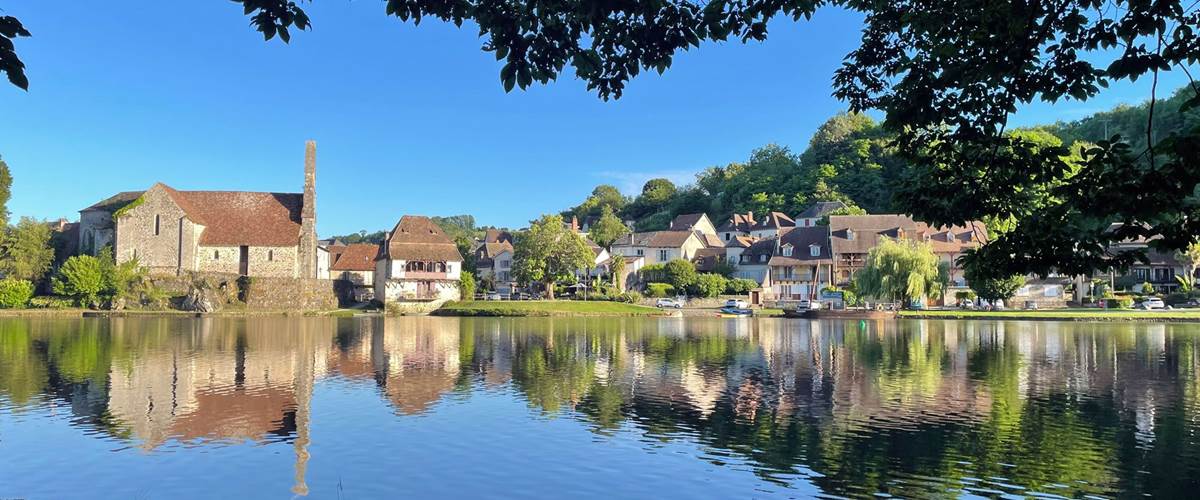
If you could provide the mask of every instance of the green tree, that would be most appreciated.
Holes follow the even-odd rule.
[[[582,218],[601,214],[603,210],[608,209],[615,213],[620,213],[630,201],[614,186],[605,184],[594,188],[590,195],[584,202],[564,213],[564,217],[568,217],[572,215]]]
[[[725,291],[729,281],[723,276],[713,273],[701,273],[696,276],[689,289],[693,296],[709,298],[716,297]]]
[[[623,222],[617,217],[612,208],[608,206],[603,206],[600,217],[589,229],[589,238],[598,245],[607,249],[610,248],[613,242],[630,232]]]
[[[1175,259],[1185,266],[1185,278],[1189,280],[1193,280],[1196,274],[1197,268],[1200,267],[1200,242],[1194,241],[1183,249],[1176,252]]]
[[[68,258],[59,269],[52,286],[54,293],[72,298],[80,305],[90,307],[98,307],[101,294],[105,289],[105,281],[103,267],[99,258],[89,255],[79,255]]]
[[[939,267],[940,260],[928,243],[908,240],[898,241],[884,237],[868,254],[864,267],[855,276],[854,283],[859,294],[881,300],[900,300],[906,308],[914,300],[924,298],[939,298],[943,292]]]
[[[533,223],[529,229],[516,235],[514,245],[514,274],[518,281],[526,284],[535,282],[544,283],[548,298],[554,299],[554,285],[556,281],[573,279],[575,271],[591,268],[594,258],[592,252],[583,237],[567,229],[561,216],[557,215],[545,215]]]
[[[968,259],[963,259],[964,275],[968,285],[980,298],[990,302],[1001,300],[1008,301],[1025,283],[1025,276],[1016,274],[1001,278],[996,278],[991,270],[981,268],[984,264],[980,261]]]
[[[47,224],[29,217],[22,217],[18,224],[5,230],[0,245],[0,271],[7,277],[34,282],[40,281],[50,269],[54,259],[55,253],[51,243],[51,229]]]
[[[474,275],[472,272],[463,270],[461,274],[459,283],[461,300],[470,300],[475,297],[476,283]]]
[[[11,196],[12,175],[7,164],[0,156],[0,223],[7,226],[10,215],[7,204]],[[3,18],[0,16],[0,36],[3,36]],[[0,42],[0,52],[4,51]],[[4,67],[0,61],[0,69]],[[0,60],[4,57],[0,55]]]
[[[663,277],[665,282],[671,284],[675,290],[682,292],[688,289],[696,280],[698,275],[693,264],[687,260],[681,259],[675,259],[666,263],[663,270]]]
[[[22,308],[27,307],[34,293],[34,287],[31,281],[11,278],[5,278],[0,281],[0,308]]]

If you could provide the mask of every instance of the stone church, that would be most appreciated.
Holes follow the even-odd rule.
[[[119,193],[80,211],[79,253],[94,254],[111,245],[116,261],[122,262],[134,259],[157,275],[180,275],[194,271],[264,277],[317,278],[317,251],[315,197],[315,141],[306,143],[303,193],[283,193],[230,191],[181,191],[159,182],[146,190]]]

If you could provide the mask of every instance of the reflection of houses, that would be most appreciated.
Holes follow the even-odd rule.
[[[434,304],[460,298],[459,281],[461,274],[462,258],[454,242],[429,218],[421,216],[405,215],[388,234],[383,244],[375,269],[375,298],[386,305],[394,303],[425,303]]]
[[[376,358],[383,362],[377,368],[384,376],[383,391],[399,413],[412,415],[425,412],[453,388],[459,373],[459,320],[452,318],[401,317],[385,319],[382,326],[383,354]]]
[[[180,191],[159,182],[145,191],[122,192],[81,210],[79,252],[94,254],[110,244],[117,262],[136,260],[154,274],[179,274],[196,271],[270,277],[317,278],[317,259],[315,197],[315,142],[307,143],[304,193],[239,192],[235,191]]]
[[[375,262],[380,251],[380,245],[368,243],[358,243],[347,245],[335,254],[330,253],[334,260],[330,267],[331,278],[350,284],[351,298],[354,302],[366,302],[374,299],[374,282]]]

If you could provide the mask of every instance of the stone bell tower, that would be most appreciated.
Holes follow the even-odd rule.
[[[304,168],[305,175],[301,214],[301,229],[298,253],[299,261],[299,278],[317,278],[317,262],[316,248],[317,244],[316,225],[316,203],[315,180],[316,156],[316,142],[309,139],[306,143],[305,163]]]

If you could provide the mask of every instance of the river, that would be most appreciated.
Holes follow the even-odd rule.
[[[698,318],[277,318],[0,318],[0,498],[395,498],[589,497],[594,498],[719,498],[895,495],[905,497],[1041,495],[1073,497],[1191,496],[1200,490],[1200,324],[905,320],[881,322]]]

